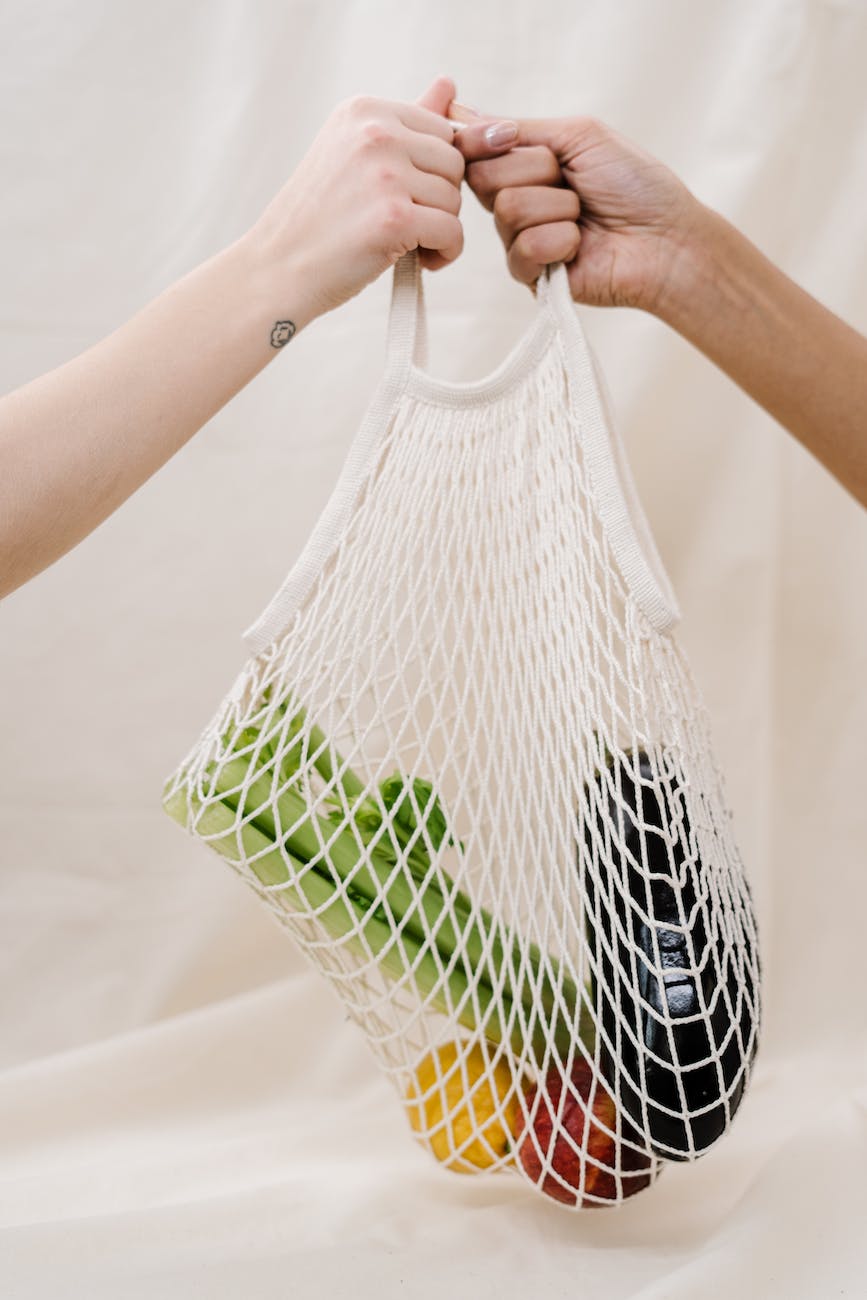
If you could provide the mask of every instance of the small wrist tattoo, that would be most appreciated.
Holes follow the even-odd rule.
[[[271,332],[270,343],[275,348],[282,348],[293,337],[296,332],[296,325],[290,320],[276,322]]]

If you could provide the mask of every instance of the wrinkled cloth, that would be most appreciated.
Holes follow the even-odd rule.
[[[308,328],[115,515],[70,554],[4,602],[0,766],[0,1293],[18,1300],[279,1296],[605,1296],[607,1300],[867,1296],[864,1242],[867,1072],[861,920],[867,901],[864,736],[867,732],[867,525],[864,513],[815,461],[709,363],[659,323],[635,311],[586,312],[586,325],[607,377],[639,492],[684,613],[680,633],[706,701],[759,917],[765,983],[764,1034],[752,1087],[727,1138],[695,1165],[671,1165],[653,1188],[618,1209],[572,1214],[531,1194],[516,1178],[450,1175],[414,1143],[396,1097],[337,1000],[240,880],[161,812],[162,782],[198,734],[243,659],[240,637],[284,577],[323,507],[383,362],[390,277]],[[187,271],[241,235],[287,178],[336,102],[357,90],[408,101],[444,70],[470,104],[530,116],[590,111],[663,159],[806,288],[860,329],[867,330],[866,13],[857,1],[776,0],[760,5],[617,4],[417,3],[157,3],[141,8],[12,0],[0,12],[0,146],[5,184],[0,213],[0,387],[5,393],[95,343]],[[464,191],[464,263],[427,277],[431,373],[463,380],[489,373],[527,326],[535,303],[508,275],[490,216]]]

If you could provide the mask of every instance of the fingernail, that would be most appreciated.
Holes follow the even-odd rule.
[[[511,142],[517,138],[518,132],[517,124],[513,122],[501,122],[488,127],[484,132],[484,136],[486,143],[494,148]]]

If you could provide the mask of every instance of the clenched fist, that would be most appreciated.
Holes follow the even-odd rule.
[[[523,283],[533,285],[547,263],[566,262],[573,299],[596,306],[625,305],[653,310],[702,206],[669,169],[606,126],[589,117],[547,119],[519,119],[517,145],[502,157],[467,162],[466,180],[480,202],[494,215],[496,227],[505,247],[510,274]],[[462,122],[481,124],[480,116],[453,102],[449,114]],[[460,148],[462,133],[455,140]]]
[[[452,80],[439,76],[417,103],[402,103],[362,95],[340,103],[328,117],[297,168],[246,236],[286,290],[287,301],[299,302],[295,321],[298,325],[349,300],[411,249],[420,248],[422,265],[432,271],[451,263],[463,249],[463,234],[459,216],[466,154],[455,146],[455,125],[445,116],[456,91]],[[494,158],[512,143],[490,144],[483,139],[487,123],[466,129],[465,152],[473,158]]]

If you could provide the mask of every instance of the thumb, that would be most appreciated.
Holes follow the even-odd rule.
[[[483,114],[460,103],[454,102],[449,106],[448,117],[459,124],[459,133],[455,142],[463,150],[468,161],[502,152],[504,146],[493,147],[484,140],[483,130],[492,125],[517,124],[517,135],[505,147],[542,145],[550,149],[559,160],[573,148],[582,126],[586,135],[591,125],[590,119],[570,118],[526,118],[488,113]]]
[[[456,93],[456,87],[454,81],[447,76],[441,75],[436,77],[424,94],[416,101],[417,105],[445,117],[448,108]]]
[[[592,147],[611,134],[607,128],[602,130],[596,120],[587,116],[553,118],[518,118],[518,143],[522,145],[545,145],[555,156],[562,166],[576,155]]]
[[[485,117],[453,102],[449,109],[449,119],[456,122],[454,144],[462,153],[467,163],[493,158],[507,152],[520,142],[518,125],[515,120],[495,117]]]

